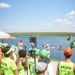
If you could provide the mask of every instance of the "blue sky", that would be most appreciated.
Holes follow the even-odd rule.
[[[0,30],[6,32],[75,32],[75,0],[0,0]]]

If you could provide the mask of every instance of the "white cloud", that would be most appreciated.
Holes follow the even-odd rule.
[[[10,29],[10,26],[7,26],[6,29]]]
[[[53,22],[55,22],[61,25],[69,25],[73,23],[71,22],[70,22],[66,19],[60,20],[62,19],[57,19]]]
[[[75,11],[74,10],[69,13],[65,15],[67,16],[71,19],[73,19],[75,14]]]
[[[48,27],[52,25],[51,23],[45,23],[47,24],[42,24],[47,27]]]
[[[10,8],[12,6],[6,3],[0,3],[0,8]]]

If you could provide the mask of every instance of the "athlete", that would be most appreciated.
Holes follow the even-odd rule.
[[[62,61],[58,63],[57,68],[57,70],[56,75],[75,75],[75,66],[73,62],[71,61],[71,57],[73,52],[71,48],[65,48],[64,52],[65,60]]]

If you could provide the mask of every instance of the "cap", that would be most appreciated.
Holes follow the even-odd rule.
[[[14,51],[18,48],[14,45],[11,46],[12,51]]]
[[[37,63],[35,69],[36,67],[36,71],[44,71],[47,66],[47,64],[43,62],[39,62]]]
[[[37,53],[38,55],[40,50],[39,49],[35,49],[35,56]],[[32,53],[33,54],[34,54],[33,50]]]
[[[43,58],[48,56],[49,52],[48,54],[48,50],[47,52],[44,48],[44,50],[41,50],[40,53],[40,57],[44,57]]]
[[[46,46],[49,46],[49,44],[46,44]]]
[[[64,53],[66,55],[72,55],[72,49],[68,47],[69,48],[65,48]]]
[[[50,59],[48,58],[42,58],[37,61],[39,62],[43,62],[47,64],[51,63],[50,62]]]
[[[4,44],[0,43],[0,47],[4,46],[2,45]]]

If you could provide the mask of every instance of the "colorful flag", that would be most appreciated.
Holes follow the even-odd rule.
[[[61,45],[56,49],[61,50],[62,50],[62,46]]]
[[[71,36],[67,38],[67,41],[71,41]]]
[[[52,49],[55,49],[55,46],[53,44]]]
[[[75,48],[75,40],[71,42],[70,41],[70,46],[71,48]]]

